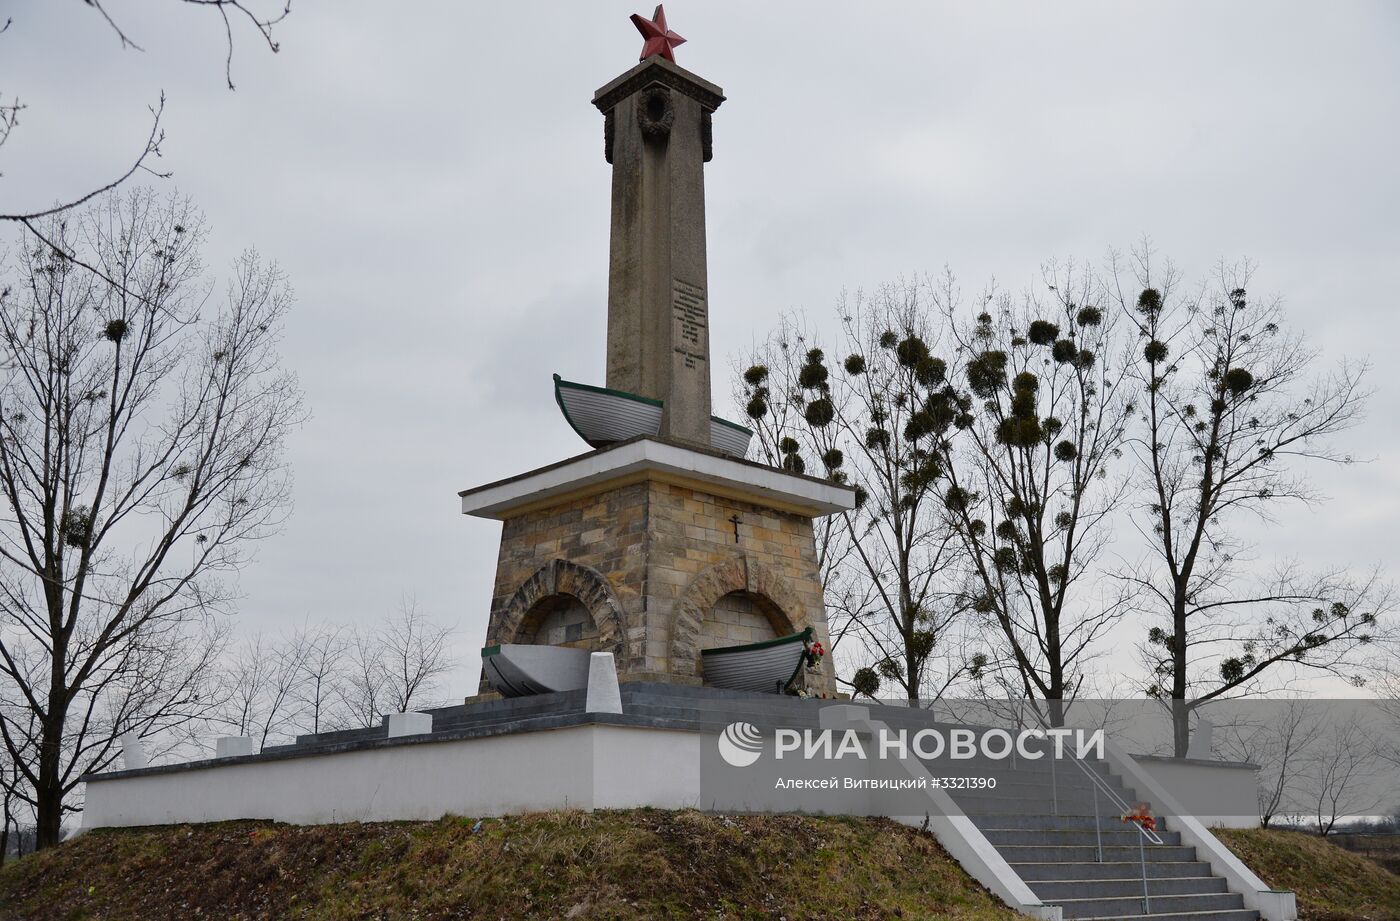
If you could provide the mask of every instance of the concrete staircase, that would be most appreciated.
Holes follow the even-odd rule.
[[[1228,892],[1226,880],[1214,874],[1209,864],[1197,860],[1196,848],[1182,845],[1179,833],[1170,830],[1170,820],[1158,820],[1159,845],[1142,837],[1132,824],[1121,821],[1121,807],[1106,794],[1110,791],[1126,804],[1140,799],[1109,772],[1104,762],[1081,761],[1103,787],[1073,763],[1021,762],[1014,767],[1003,762],[963,768],[967,776],[997,777],[995,791],[950,791],[955,801],[1031,890],[1046,903],[1061,906],[1065,919],[1151,919],[1155,921],[1258,921],[1258,912],[1245,908],[1242,894]]]

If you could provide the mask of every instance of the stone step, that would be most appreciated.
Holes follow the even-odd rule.
[[[786,695],[739,692],[713,688],[694,688],[646,683],[624,682],[619,685],[624,707],[629,700],[654,702],[666,706],[679,706],[697,709],[727,709],[738,713],[754,709],[791,712],[818,711],[830,702],[817,700],[806,700]]]
[[[1148,908],[1145,912],[1141,895],[1135,898],[1127,897],[1076,899],[1059,899],[1054,901],[1063,909],[1065,918],[1112,918],[1116,919],[1139,917],[1145,914],[1182,913],[1188,914],[1209,911],[1244,910],[1243,896],[1237,893],[1208,893],[1204,894],[1156,896],[1151,898]]]
[[[1092,817],[1096,811],[1093,797],[1062,793],[1057,796],[1030,794],[1018,796],[1004,796],[997,790],[961,790],[950,790],[954,800],[967,815],[1040,814],[1086,816]],[[1097,811],[1100,816],[1120,817],[1118,807],[1102,797],[1097,804]]]
[[[460,714],[483,715],[500,713],[547,712],[557,712],[562,710],[581,709],[586,696],[586,690],[576,690],[564,692],[475,702],[425,710],[436,719]]]
[[[1004,794],[1039,796],[1083,797],[1091,800],[1096,795],[1103,801],[1111,800],[1108,791],[1122,799],[1130,801],[1137,793],[1115,777],[1104,777],[1097,783],[1085,776],[1058,776],[1054,778],[1017,772],[993,771],[927,767],[929,773],[934,775],[958,773],[995,779],[996,786],[988,789]]]
[[[283,750],[305,751],[309,752],[345,744],[372,741],[387,738],[387,726],[377,726],[368,728],[328,732],[311,735],[298,736],[295,742],[289,746],[268,746],[262,750],[267,752]]]
[[[1259,921],[1259,913],[1251,909],[1236,909],[1180,912],[1170,911],[1162,913],[1157,912],[1155,903],[1151,914],[1116,914],[1103,916],[1081,917],[1076,921],[1124,921],[1130,917],[1134,921]]]
[[[703,707],[691,707],[682,702],[662,702],[650,700],[635,700],[630,702],[624,698],[622,705],[624,714],[664,719],[681,720],[707,725],[718,731],[737,721],[749,722],[762,729],[778,727],[816,730],[820,728],[819,717],[815,710],[786,712],[770,708],[755,706],[738,709]]]
[[[434,719],[435,724],[442,723],[524,717],[534,715],[574,712],[582,712],[585,701],[585,691],[572,691],[562,693],[479,702],[474,704],[432,709],[427,711]]]
[[[1035,845],[1005,845],[996,847],[1008,863],[1034,863],[1052,862],[1091,863],[1097,859],[1098,850],[1095,846],[1083,845]],[[1196,857],[1194,846],[1149,845],[1143,847],[1143,856],[1148,863],[1163,861],[1194,861]],[[1104,862],[1137,862],[1139,858],[1139,847],[1106,846],[1102,849]]]
[[[979,828],[1066,830],[1085,830],[1091,832],[1095,829],[1094,815],[1062,815],[1018,813],[1010,815],[981,815],[973,817]],[[1104,831],[1130,831],[1117,815],[1101,814],[1097,826]],[[1159,818],[1158,828],[1159,832],[1167,827]]]
[[[954,762],[950,763],[924,763],[924,767],[935,776],[961,775],[994,778],[998,789],[1009,789],[1018,793],[1077,792],[1090,797],[1097,788],[1101,798],[1105,796],[1104,789],[1111,790],[1120,797],[1133,795],[1133,791],[1124,785],[1116,776],[1099,774],[1096,778],[1080,773],[1072,768],[1067,771],[1063,770],[1053,776],[1048,772],[1040,772],[1021,770],[1008,770],[1003,767],[991,766],[987,767]]]
[[[727,699],[732,700],[770,700],[814,706],[829,702],[817,700],[805,700],[794,697],[704,686],[653,681],[620,681],[620,689],[623,697],[640,696],[694,700],[704,702]]]
[[[536,697],[484,702],[468,706],[464,705],[426,710],[433,718],[433,732],[439,732],[494,725],[542,716],[553,716],[573,710],[581,713],[583,704],[582,691],[567,694],[541,695]],[[309,752],[350,743],[387,739],[387,716],[379,726],[300,735],[294,743],[264,747],[263,752],[297,751]]]
[[[580,710],[514,714],[509,713],[495,714],[489,717],[478,718],[448,717],[440,719],[435,718],[433,724],[434,733],[481,730],[504,726],[516,726],[525,727],[534,722],[558,718],[562,716],[577,715],[584,711]]]
[[[1081,767],[1105,780],[1112,777],[1106,764],[1068,759],[1050,759],[1033,760],[1005,758],[988,758],[980,755],[967,759],[953,759],[945,752],[935,759],[919,759],[927,765],[944,767],[968,765],[1004,776],[1019,776],[1046,780],[1078,777],[1088,781],[1088,777]],[[917,756],[914,745],[909,744],[910,752]]]
[[[1083,798],[1091,801],[1097,795],[1104,811],[1114,811],[1112,794],[1125,802],[1133,802],[1136,794],[1116,781],[1105,780],[1102,787],[1095,785],[1086,777],[1059,777],[1053,783],[1048,779],[1033,778],[1018,774],[1000,775],[949,767],[941,769],[929,768],[929,773],[934,776],[962,776],[995,779],[995,786],[971,792],[986,792],[1004,796],[1048,799],[1053,796],[1064,798]]]
[[[1019,829],[981,828],[984,835],[992,845],[1046,845],[1051,846],[1084,845],[1097,847],[1101,840],[1103,846],[1136,847],[1140,836],[1140,832],[1133,830],[1101,830]],[[1163,846],[1180,846],[1180,833],[1159,831],[1158,835]]]
[[[1044,901],[1057,902],[1062,899],[1122,897],[1141,897],[1144,882],[1140,875],[1132,878],[1088,880],[1051,880],[1027,882],[1032,891]],[[1229,891],[1225,879],[1213,876],[1194,876],[1190,877],[1149,878],[1147,882],[1149,894],[1153,896],[1216,893],[1224,893]]]
[[[1140,878],[1143,870],[1142,865],[1136,860],[1095,862],[1091,860],[1081,862],[1009,862],[1020,878],[1030,884],[1034,881]],[[1207,862],[1186,860],[1164,861],[1149,861],[1146,866],[1146,873],[1149,879],[1157,879],[1211,876],[1212,870]]]

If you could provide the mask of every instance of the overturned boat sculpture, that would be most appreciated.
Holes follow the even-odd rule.
[[[704,683],[715,687],[764,693],[782,693],[800,671],[813,630],[810,626],[802,632],[752,644],[706,649],[701,652]]]
[[[597,448],[643,435],[655,436],[659,433],[664,405],[662,401],[622,391],[564,380],[557,373],[553,376],[556,401],[569,425],[592,447]],[[711,415],[710,435],[711,447],[716,451],[742,459],[746,454],[752,431],[741,425]]]
[[[589,650],[559,646],[524,644],[502,644],[485,647],[481,653],[484,672],[492,688],[506,697],[517,697],[587,688],[590,657]]]

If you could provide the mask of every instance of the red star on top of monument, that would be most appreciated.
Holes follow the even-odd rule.
[[[667,27],[663,6],[658,4],[651,20],[647,20],[640,14],[632,14],[631,20],[645,39],[644,45],[639,60],[643,60],[658,54],[675,64],[674,48],[687,40]]]

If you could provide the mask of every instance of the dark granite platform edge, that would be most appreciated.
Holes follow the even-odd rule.
[[[1132,754],[1134,761],[1147,761],[1161,763],[1174,763],[1195,766],[1203,766],[1258,771],[1262,767],[1256,763],[1194,758],[1179,758],[1167,755],[1143,754]]]

